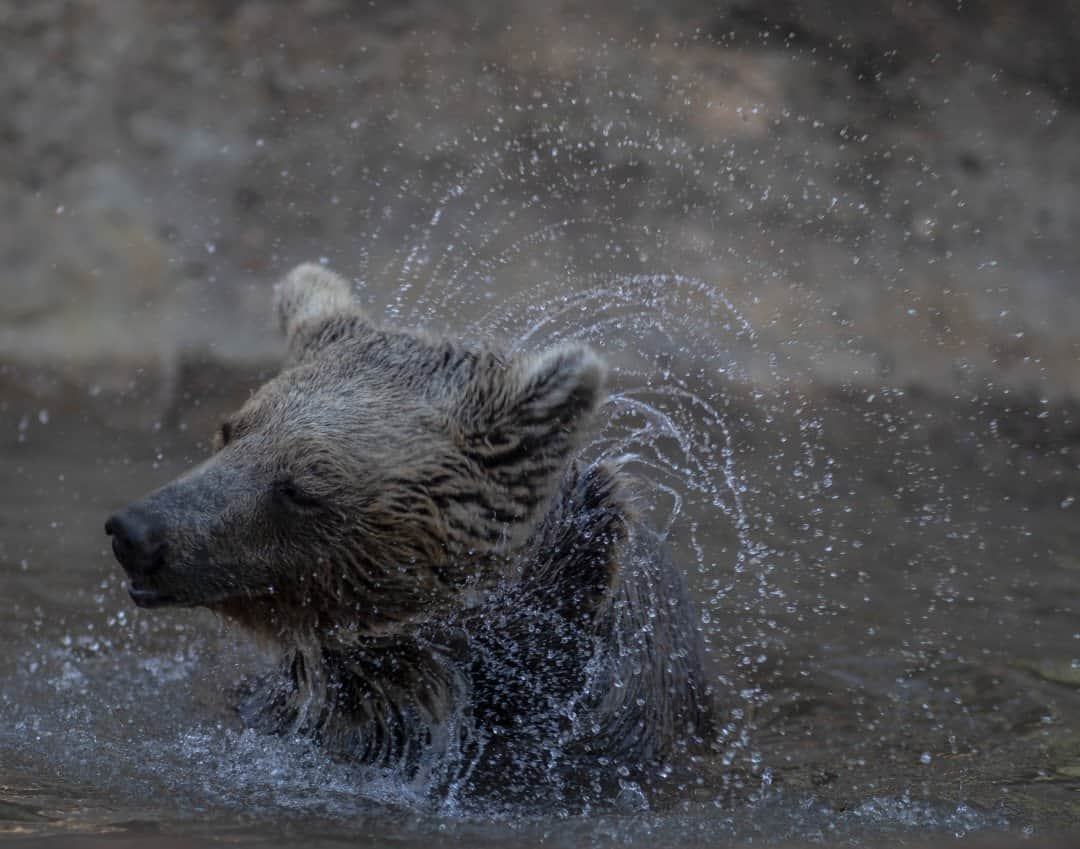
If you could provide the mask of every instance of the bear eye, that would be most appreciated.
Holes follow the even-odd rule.
[[[296,507],[308,509],[320,506],[321,502],[318,498],[312,495],[301,488],[293,481],[288,479],[284,479],[275,482],[272,487],[275,497]]]

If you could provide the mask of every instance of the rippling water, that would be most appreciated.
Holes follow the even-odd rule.
[[[619,210],[639,189],[618,190],[624,158],[607,166],[603,150],[561,149],[555,132],[524,145],[488,143],[473,172],[406,179],[390,212],[420,221],[410,241],[357,269],[358,291],[373,313],[393,321],[537,348],[565,338],[586,339],[613,363],[612,391],[586,455],[616,458],[642,481],[641,502],[687,572],[706,636],[709,669],[725,711],[717,753],[688,772],[677,770],[649,806],[595,806],[584,816],[553,810],[541,817],[429,799],[426,789],[331,761],[303,740],[271,738],[241,729],[228,709],[231,686],[270,662],[263,649],[199,611],[136,611],[127,598],[100,527],[108,512],[201,458],[216,410],[243,398],[248,386],[224,380],[196,406],[179,397],[172,414],[154,428],[121,427],[78,410],[45,411],[17,398],[0,405],[0,564],[6,611],[0,634],[0,834],[146,836],[320,845],[465,843],[504,846],[611,844],[677,845],[908,839],[992,831],[1041,836],[1072,827],[1080,812],[1080,629],[1074,593],[1080,565],[1070,494],[1078,481],[1069,412],[996,406],[980,399],[925,399],[894,390],[824,390],[797,380],[762,339],[751,287],[678,271],[701,266],[711,247],[620,223]],[[660,150],[671,168],[693,168],[694,153],[661,136],[642,141],[609,125],[600,146]],[[589,180],[609,187],[610,202],[588,217],[562,215]],[[547,174],[545,157],[576,157],[581,166]],[[380,214],[364,242],[380,245]],[[492,209],[505,209],[504,225],[492,226]]]

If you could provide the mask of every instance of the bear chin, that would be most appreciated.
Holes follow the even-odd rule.
[[[129,595],[138,607],[147,609],[174,606],[179,606],[177,602],[172,598],[163,594],[156,590],[141,587],[136,584],[132,583],[127,588]]]

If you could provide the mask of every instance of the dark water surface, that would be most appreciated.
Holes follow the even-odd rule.
[[[1077,427],[1068,410],[1042,408],[1009,410],[968,402],[886,395],[743,397],[732,388],[724,415],[728,489],[705,499],[687,496],[677,514],[668,505],[672,545],[686,568],[703,616],[711,668],[728,721],[715,755],[672,775],[650,808],[591,806],[585,815],[553,811],[543,816],[472,810],[467,803],[431,801],[421,788],[333,763],[303,742],[244,732],[229,712],[228,689],[245,674],[265,666],[266,652],[203,612],[137,610],[127,597],[101,527],[108,512],[201,458],[221,397],[159,425],[117,427],[82,412],[41,411],[11,399],[0,417],[0,645],[0,834],[63,839],[153,840],[178,847],[205,840],[249,845],[376,846],[784,845],[949,842],[956,836],[1050,839],[1072,830],[1080,817],[1080,646]],[[246,389],[234,385],[220,395],[243,399]]]

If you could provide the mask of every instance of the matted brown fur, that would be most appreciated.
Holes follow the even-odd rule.
[[[651,766],[709,737],[711,724],[698,635],[679,573],[622,496],[619,472],[602,464],[581,468],[572,457],[602,398],[605,366],[595,352],[575,343],[520,357],[375,324],[357,307],[344,280],[317,265],[302,265],[279,284],[276,305],[289,350],[283,370],[222,424],[211,459],[111,518],[107,527],[138,604],[208,606],[281,646],[282,670],[253,686],[240,707],[245,720],[260,729],[310,734],[338,755],[429,779],[429,786],[529,798],[542,786],[564,787],[571,778],[600,786],[615,775],[648,775]]]

